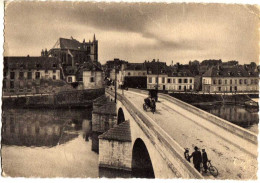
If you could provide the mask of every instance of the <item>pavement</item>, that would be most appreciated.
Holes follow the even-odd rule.
[[[197,146],[201,149],[205,148],[209,159],[211,160],[212,165],[218,169],[219,174],[215,179],[239,179],[244,180],[253,179],[257,179],[257,164],[258,166],[257,157],[257,145],[250,142],[229,132],[218,126],[176,105],[169,101],[159,98],[159,101],[156,105],[156,111],[153,115],[151,111],[145,112],[142,107],[144,100],[147,96],[147,95],[131,91],[124,91],[124,96],[128,98],[140,111],[147,114],[151,118],[172,138],[182,147],[190,149],[190,154],[194,151],[194,147]],[[206,178],[213,178],[208,174],[202,174]],[[119,89],[118,93],[122,93]]]

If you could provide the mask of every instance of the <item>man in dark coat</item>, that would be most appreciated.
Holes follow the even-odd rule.
[[[205,149],[202,149],[202,161],[205,173],[207,173],[207,168],[208,170],[207,164],[208,160],[207,153],[206,154]]]
[[[190,159],[192,157],[193,158],[193,162],[195,169],[197,169],[199,173],[200,171],[200,165],[202,161],[202,159],[201,152],[199,151],[197,146],[195,146],[194,149],[195,151],[191,154]]]

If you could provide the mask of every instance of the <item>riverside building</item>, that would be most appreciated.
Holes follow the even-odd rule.
[[[203,92],[212,93],[218,93],[249,92],[258,92],[259,90],[258,81],[259,83],[259,77],[257,72],[245,70],[242,66],[237,66],[230,68],[225,68],[217,66],[210,68],[202,77],[202,90]]]

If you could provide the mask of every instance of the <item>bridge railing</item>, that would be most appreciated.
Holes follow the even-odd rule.
[[[167,163],[169,167],[177,177],[182,178],[190,178],[203,179],[202,175],[185,159],[183,154],[185,150],[175,141],[162,129],[148,116],[143,113],[130,102],[127,98],[122,95],[118,93],[117,98],[126,108],[138,125],[149,139]],[[106,92],[114,98],[114,92],[109,90]],[[178,169],[175,168],[178,167]]]

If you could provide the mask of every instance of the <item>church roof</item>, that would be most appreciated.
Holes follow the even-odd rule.
[[[127,142],[131,142],[131,138],[130,123],[129,121],[124,121],[126,122],[123,122],[117,126],[108,130],[108,131],[99,136],[99,139],[113,140],[118,141]]]

